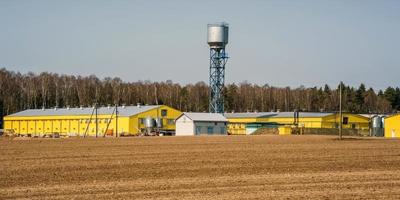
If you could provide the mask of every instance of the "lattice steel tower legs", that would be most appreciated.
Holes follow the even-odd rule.
[[[209,75],[210,83],[209,106],[209,112],[212,113],[224,113],[224,94],[223,94],[225,75],[225,65],[228,59],[228,58],[225,52],[225,48],[210,48],[210,77]]]

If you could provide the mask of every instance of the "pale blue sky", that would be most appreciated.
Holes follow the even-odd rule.
[[[399,86],[400,64],[400,1],[368,0],[347,1],[324,0],[308,1],[206,1],[170,0],[117,1],[51,0],[47,1],[33,0],[0,0],[0,66],[12,70],[24,72],[32,71],[38,73],[44,71],[80,75],[94,74],[101,78],[108,76],[117,76],[126,81],[148,80],[155,81],[164,81],[169,79],[183,84],[201,81],[208,83],[208,47],[206,43],[206,24],[212,22],[227,21],[230,25],[230,38],[227,50],[231,58],[228,62],[226,70],[226,79],[227,83],[247,81],[251,83],[298,87],[302,85],[309,86],[336,85],[341,80],[350,85],[357,86],[362,82],[375,88],[384,88],[388,86]]]

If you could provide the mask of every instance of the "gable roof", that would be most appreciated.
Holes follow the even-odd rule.
[[[217,113],[202,113],[188,112],[184,112],[178,119],[184,115],[191,119],[191,120],[196,121],[213,122],[225,122],[229,121],[221,114]]]
[[[73,115],[71,116],[78,115],[91,115],[93,111],[94,107],[84,107],[82,108],[68,108],[46,109],[29,109],[6,116],[9,117],[17,117],[46,116],[56,116]],[[147,105],[143,106],[118,106],[118,110],[119,116],[123,116],[126,117],[131,116],[154,109],[160,107],[159,105]],[[113,112],[115,107],[111,106],[112,107],[99,107],[97,110],[98,115],[111,115]]]
[[[395,114],[385,116],[384,118],[386,119],[398,116],[400,116],[400,113],[393,113]]]
[[[227,118],[254,118],[269,117],[274,115],[277,113],[271,112],[263,112],[257,113],[253,112],[255,113],[224,113],[224,116]]]
[[[261,112],[259,113],[225,113],[224,115],[228,118],[283,118],[294,117],[294,112]],[[299,112],[299,117],[323,117],[334,114],[335,113],[329,113],[311,112]]]
[[[299,116],[300,118],[305,117],[325,117],[333,114],[335,113],[323,112],[299,112]],[[273,117],[277,118],[281,118],[294,117],[294,112],[280,112],[273,116]]]

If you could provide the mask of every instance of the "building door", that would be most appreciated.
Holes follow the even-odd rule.
[[[195,131],[195,135],[200,135],[201,133],[201,126],[196,126]]]
[[[211,133],[212,135],[214,131],[214,127],[210,126],[208,127],[207,128],[207,132],[210,136]]]

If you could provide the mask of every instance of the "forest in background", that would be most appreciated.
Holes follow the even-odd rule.
[[[86,76],[62,75],[55,73],[44,72],[37,74],[31,72],[24,74],[0,68],[0,117],[8,114],[27,109],[37,109],[42,108],[92,106],[96,101],[100,105],[112,105],[116,104],[135,105],[139,103],[145,105],[164,104],[182,111],[203,112],[208,110],[208,85],[202,81],[192,84],[182,85],[168,80],[164,82],[139,81],[135,82],[126,82],[117,77],[100,79],[94,75]],[[297,88],[271,86],[267,84],[263,85],[252,84],[245,81],[240,83],[225,84],[225,112],[232,112],[292,111],[298,109],[303,111],[324,112],[334,112],[339,110],[339,84],[333,88],[327,85],[320,87],[307,87],[301,86]],[[397,112],[400,108],[400,89],[392,87],[377,91],[372,88],[368,88],[363,84],[356,88],[342,83],[343,91],[342,95],[343,105],[343,111],[355,113],[390,113]]]

